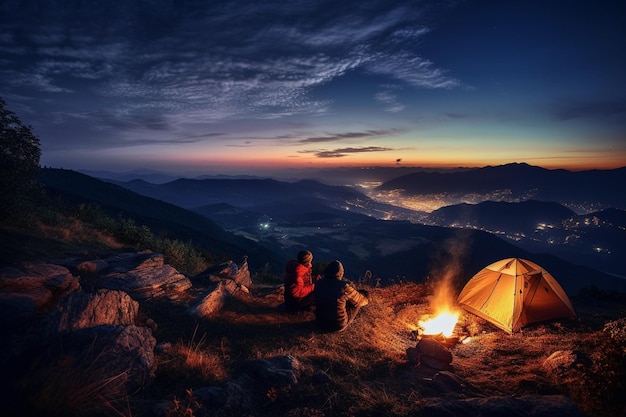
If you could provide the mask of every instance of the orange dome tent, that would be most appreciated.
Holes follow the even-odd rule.
[[[567,295],[555,278],[540,266],[530,261],[518,258],[508,258],[493,263],[482,269],[469,280],[457,298],[458,302],[463,309],[487,320],[508,333],[516,332],[522,327],[530,323],[539,322],[559,318],[576,318],[576,313]]]

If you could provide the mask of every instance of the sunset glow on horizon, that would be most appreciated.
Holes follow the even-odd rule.
[[[477,167],[522,162],[549,169],[612,169],[626,166],[626,30],[622,21],[626,6],[614,1],[599,8],[586,2],[539,2],[465,1],[439,2],[383,1],[291,3],[240,1],[191,5],[151,1],[111,6],[95,1],[44,9],[36,0],[0,4],[0,97],[41,140],[42,165],[80,170],[128,171],[146,169],[185,173],[264,173],[280,169],[385,166],[437,168]]]

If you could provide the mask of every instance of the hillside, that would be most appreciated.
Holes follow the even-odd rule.
[[[363,195],[345,187],[331,187],[312,181],[291,184],[270,180],[182,180],[157,186],[140,181],[141,187],[149,187],[153,193],[172,201],[182,198],[189,202],[220,201],[222,209],[234,207],[225,211],[203,212],[202,207],[197,208],[205,217],[175,205],[137,194],[121,187],[70,171],[56,170],[42,170],[42,181],[47,188],[82,203],[90,201],[100,204],[115,216],[121,212],[159,232],[167,233],[185,241],[191,239],[197,244],[217,253],[228,253],[233,260],[247,255],[252,269],[256,271],[265,270],[280,276],[285,262],[302,248],[311,249],[320,264],[338,258],[346,265],[347,276],[354,280],[369,274],[383,283],[406,281],[420,282],[441,274],[453,274],[457,285],[461,285],[484,266],[503,258],[516,257],[534,260],[562,280],[563,287],[571,294],[591,285],[606,289],[626,290],[626,281],[588,268],[574,265],[543,253],[530,253],[487,232],[421,225],[403,221],[380,220],[345,208],[347,201],[367,201]],[[301,195],[272,194],[279,191],[284,192],[300,190]],[[268,223],[268,228],[259,228],[261,223]]]
[[[315,326],[313,311],[289,314],[279,309],[283,299],[279,273],[270,279],[251,269],[252,282],[244,289],[239,285],[227,296],[220,295],[221,309],[204,315],[190,314],[198,301],[209,299],[226,280],[211,280],[206,275],[186,277],[168,265],[158,264],[159,254],[131,253],[143,259],[135,270],[123,271],[112,259],[126,259],[130,248],[116,248],[112,257],[110,241],[98,243],[99,231],[84,228],[79,218],[53,239],[39,239],[36,250],[12,228],[12,250],[29,253],[28,265],[0,268],[0,314],[1,361],[8,387],[1,395],[6,415],[154,417],[169,416],[344,416],[363,417],[375,415],[398,417],[405,415],[507,417],[521,409],[529,417],[624,417],[626,376],[625,294],[614,291],[624,282],[548,255],[530,254],[485,232],[419,225],[397,221],[385,221],[311,205],[311,211],[289,220],[312,224],[317,232],[305,235],[317,252],[313,267],[320,269],[329,258],[323,247],[345,255],[358,266],[375,265],[377,274],[358,274],[356,267],[347,270],[349,278],[369,292],[370,302],[348,329],[340,333],[321,333]],[[510,256],[530,257],[549,271],[569,293],[579,320],[556,320],[531,325],[510,336],[469,313],[462,313],[455,332],[466,342],[448,345],[451,363],[439,370],[412,360],[408,352],[425,338],[419,321],[434,317],[445,304],[452,305],[459,289],[469,277],[488,262]],[[178,230],[197,233],[195,213],[79,174],[53,171],[44,184],[55,195],[77,204],[98,203],[110,211],[165,227],[174,238]],[[238,217],[247,212],[226,204],[203,208],[208,212]],[[229,245],[230,235],[214,223],[200,223],[226,239],[211,243]],[[143,364],[150,364],[150,374],[139,379],[141,386],[127,387]],[[103,356],[98,349],[111,338],[120,343]],[[75,234],[89,233],[94,243],[84,248]],[[395,272],[408,271],[425,282],[412,282]],[[603,218],[618,221],[621,213],[607,212]],[[111,368],[124,358],[130,358],[126,368]],[[139,279],[149,281],[143,289],[131,286]],[[151,283],[166,278],[165,291]],[[275,215],[294,216],[288,207]],[[176,288],[170,279],[191,284]],[[134,291],[122,291],[123,283],[129,283]],[[62,258],[66,244],[73,250]],[[117,298],[126,308],[111,302]],[[94,297],[94,307],[86,302]]]
[[[564,205],[582,208],[626,208],[626,195],[616,191],[617,184],[626,183],[626,167],[612,170],[595,170],[575,172],[564,170],[551,170],[522,163],[485,167],[459,172],[442,173],[434,172],[420,172],[407,174],[388,181],[378,187],[380,191],[401,190],[406,195],[442,194],[463,196],[474,195],[490,195],[508,201],[514,201],[531,199],[558,202]]]
[[[259,245],[255,242],[228,232],[208,218],[160,200],[139,195],[124,188],[74,171],[55,169],[42,169],[39,179],[51,197],[61,197],[71,204],[96,204],[113,217],[122,217],[134,219],[138,224],[147,226],[158,235],[168,236],[185,242],[190,241],[219,257],[238,259],[249,255],[253,264],[260,267],[269,262],[282,262],[282,258],[277,258],[275,254]]]
[[[285,201],[294,201],[314,195],[318,199],[333,202],[337,200],[346,201],[365,199],[362,194],[348,187],[330,186],[312,180],[301,180],[293,183],[267,179],[205,179],[201,180],[181,178],[164,184],[153,184],[140,180],[115,183],[137,193],[171,203],[186,208],[193,208],[216,203],[227,203],[243,207],[248,207]]]
[[[625,225],[626,221],[626,210],[616,209],[609,209],[578,215],[571,210],[555,202],[530,200],[514,203],[499,201],[487,201],[476,204],[462,204],[443,207],[432,212],[424,218],[431,224],[443,226],[463,227],[484,230],[500,236],[533,253],[549,253],[576,264],[584,265],[622,277],[626,277],[626,266],[623,261],[626,251],[623,244],[626,239]]]
[[[442,363],[412,362],[408,352],[425,339],[419,322],[434,317],[448,299],[440,280],[424,284],[406,283],[376,288],[363,283],[356,285],[369,291],[370,302],[343,333],[322,333],[316,328],[313,311],[290,314],[279,310],[283,299],[280,286],[251,283],[246,291],[234,291],[219,310],[199,317],[188,312],[215,285],[209,280],[196,278],[189,289],[130,301],[128,295],[100,290],[89,292],[93,285],[108,279],[90,269],[70,267],[81,285],[59,301],[66,306],[57,309],[50,299],[33,314],[8,291],[0,304],[6,312],[22,311],[12,321],[0,319],[0,335],[11,343],[3,346],[2,363],[8,388],[0,396],[6,415],[155,417],[160,416],[327,416],[449,416],[508,417],[522,410],[525,417],[623,417],[626,404],[622,391],[626,380],[626,339],[622,328],[626,314],[626,299],[603,292],[590,292],[571,298],[580,320],[555,320],[528,326],[510,336],[469,313],[462,313],[454,331],[465,342],[448,345],[451,363]],[[128,355],[134,362],[141,353],[153,372],[139,388],[126,389],[127,381],[137,381],[133,371],[137,365],[112,373],[109,369]],[[146,334],[146,342],[137,345],[133,338],[124,339],[103,364],[97,355],[107,334],[124,334],[122,329]],[[129,324],[111,326],[122,313],[111,300],[116,296],[139,305]],[[65,334],[47,338],[59,314]],[[23,289],[17,296],[42,301],[40,291],[29,293]],[[0,281],[4,286],[17,272],[0,270]],[[85,304],[88,297],[106,297],[108,303]],[[93,265],[111,262],[111,258],[92,260]],[[61,272],[58,266],[53,268],[57,283]],[[95,326],[97,318],[108,324]],[[58,285],[56,297],[62,296]]]
[[[576,215],[573,211],[555,202],[542,202],[534,200],[529,200],[518,203],[487,201],[476,204],[463,204],[444,207],[436,210],[429,214],[427,218],[429,222],[442,225],[454,223],[461,226],[481,228],[486,230],[499,231],[505,231],[512,234],[517,233],[532,234],[537,228],[538,224],[560,224],[563,220]]]

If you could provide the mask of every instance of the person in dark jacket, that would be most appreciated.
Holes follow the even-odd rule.
[[[298,253],[297,259],[290,260],[286,265],[284,279],[284,295],[285,309],[292,312],[302,310],[308,310],[312,308],[314,304],[313,293],[315,282],[319,277],[312,277],[312,264],[313,256],[311,252],[307,250],[303,250]]]
[[[329,332],[344,330],[353,320],[361,308],[369,303],[368,299],[366,295],[360,292],[348,281],[344,279],[344,269],[341,261],[335,260],[326,267],[323,277],[315,284],[314,292],[316,321],[321,330]]]

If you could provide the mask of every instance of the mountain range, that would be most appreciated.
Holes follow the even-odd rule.
[[[96,204],[111,216],[129,218],[141,225],[148,226],[154,233],[183,241],[192,241],[204,249],[213,253],[217,258],[228,257],[238,260],[244,256],[250,256],[258,266],[266,262],[282,262],[282,258],[260,246],[255,242],[228,232],[209,218],[164,201],[140,195],[122,187],[78,172],[69,170],[45,168],[40,171],[39,180],[51,197],[60,197],[71,204]]]
[[[455,171],[446,173],[420,171],[400,176],[385,182],[377,187],[378,191],[400,190],[403,196],[412,196],[442,194],[459,199],[470,198],[475,199],[478,194],[480,198],[513,202],[529,200],[552,201],[572,208],[576,211],[588,211],[606,208],[617,208],[626,209],[626,195],[621,188],[626,182],[626,167],[609,170],[592,170],[576,172],[561,169],[551,170],[522,163],[515,163],[499,166],[490,166],[462,171]]]
[[[568,261],[593,267],[622,277],[626,277],[626,264],[622,261],[626,255],[626,211],[619,209],[607,209],[587,214],[578,214],[558,203],[529,200],[524,202],[514,203],[487,201],[476,204],[465,203],[439,208],[424,218],[428,223],[444,226],[469,228],[484,230],[502,237],[533,253],[550,253]]]
[[[44,169],[40,178],[47,188],[76,200],[92,200],[114,212],[118,211],[158,229],[176,235],[178,227],[189,236],[198,235],[198,243],[216,248],[223,244],[222,250],[233,256],[248,255],[251,268],[269,267],[273,273],[281,274],[284,263],[301,249],[308,248],[314,252],[316,262],[327,262],[339,258],[345,265],[347,278],[378,280],[382,283],[403,280],[420,281],[450,276],[462,283],[485,265],[507,257],[520,257],[534,260],[559,278],[567,292],[575,292],[586,286],[626,290],[626,281],[583,265],[571,263],[547,252],[534,253],[496,234],[474,228],[444,227],[432,224],[422,224],[396,219],[407,215],[408,210],[376,201],[366,196],[356,188],[331,186],[310,180],[288,183],[270,179],[209,179],[205,180],[179,179],[165,184],[153,184],[140,180],[112,183],[70,171]],[[572,214],[563,208],[563,213]]]

